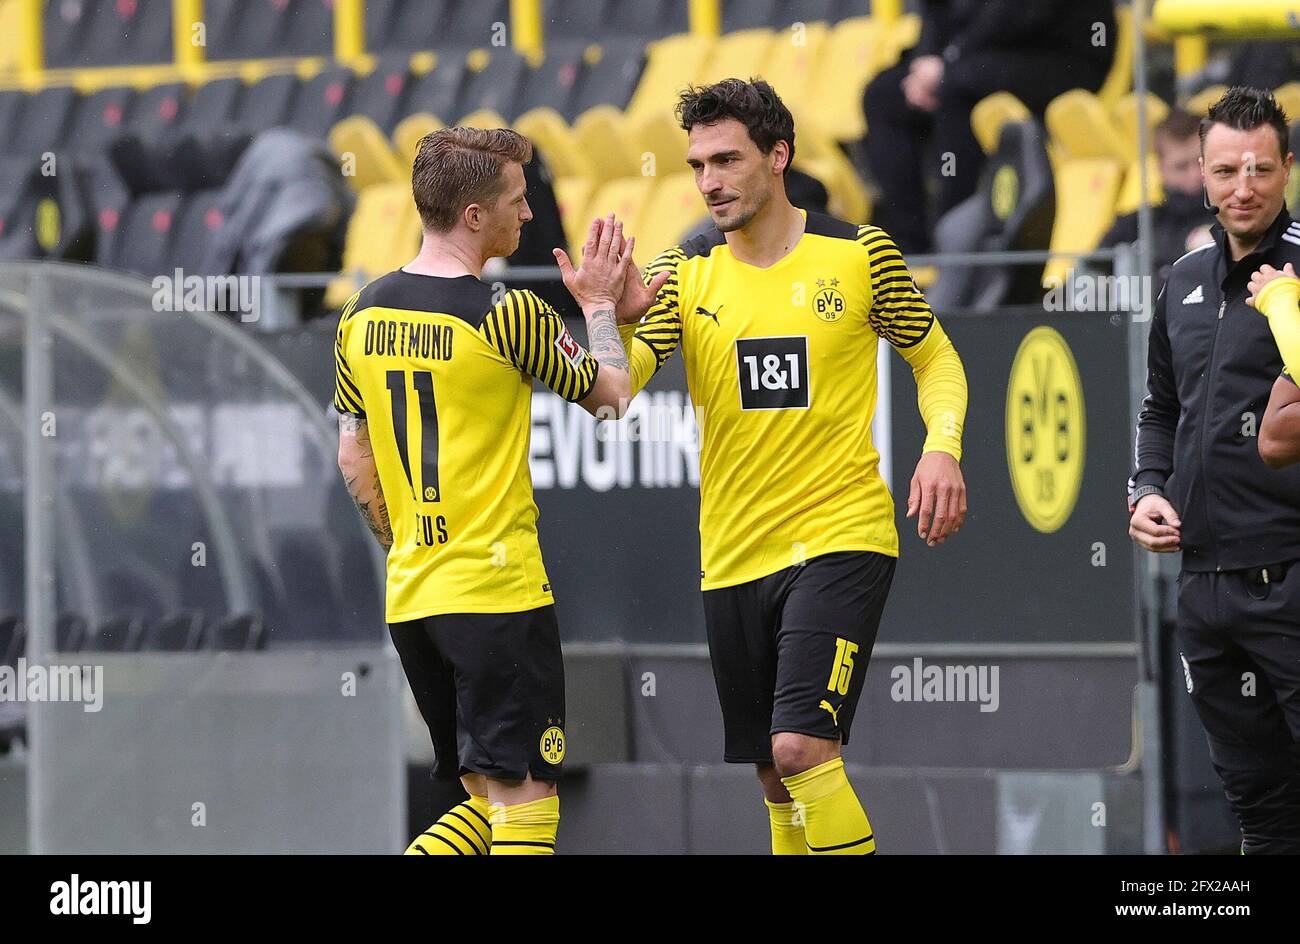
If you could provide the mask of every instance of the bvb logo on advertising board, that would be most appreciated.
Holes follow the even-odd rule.
[[[1005,431],[1008,467],[1017,503],[1029,524],[1042,533],[1053,533],[1067,521],[1074,508],[1082,481],[1086,435],[1083,391],[1076,363],[1065,339],[1052,327],[1040,326],[1031,330],[1023,339],[1013,361],[1007,388]]]
[[[1018,178],[1014,168],[1010,165],[1003,165],[995,172],[991,189],[991,204],[994,213],[999,220],[1005,221],[1015,208],[1018,198]]]

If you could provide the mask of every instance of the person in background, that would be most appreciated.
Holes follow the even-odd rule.
[[[985,158],[970,126],[971,110],[981,99],[999,90],[1015,94],[1040,120],[1048,104],[1060,93],[1077,87],[1099,90],[1111,67],[1117,35],[1112,1],[1106,0],[922,0],[922,32],[917,46],[905,52],[896,66],[880,73],[868,84],[864,96],[867,160],[880,192],[874,223],[892,234],[903,254],[929,251],[933,221],[973,193]],[[928,188],[937,188],[933,214],[926,212]]]
[[[1157,284],[1163,284],[1173,263],[1185,254],[1211,241],[1210,228],[1215,216],[1206,208],[1201,179],[1200,158],[1199,118],[1179,109],[1174,109],[1155,128],[1153,137],[1164,195],[1164,202],[1152,208],[1154,239],[1152,257]],[[1136,211],[1118,218],[1100,242],[1101,249],[1136,242],[1138,238],[1138,215]]]

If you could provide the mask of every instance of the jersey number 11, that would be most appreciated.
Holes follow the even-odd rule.
[[[439,459],[438,423],[432,374],[428,371],[416,371],[411,374],[412,385],[417,394],[416,408],[421,428],[421,476],[418,484],[413,480],[408,445],[407,412],[407,387],[406,372],[399,370],[386,371],[386,385],[390,394],[393,426],[399,457],[416,501],[436,502],[441,500],[438,465]]]

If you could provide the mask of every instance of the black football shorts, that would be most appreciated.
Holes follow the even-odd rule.
[[[762,578],[739,585],[704,592],[705,617],[712,664],[723,715],[725,736],[724,760],[733,763],[772,763],[771,736],[782,731],[847,742],[863,681],[896,565],[896,558],[873,552],[836,552],[816,557]]]
[[[564,675],[555,606],[549,605],[524,612],[440,615],[388,625],[391,636],[420,711],[430,731],[436,758],[433,776],[449,780],[469,771],[502,780],[523,780],[530,771],[535,779],[553,781],[560,777],[566,744]]]

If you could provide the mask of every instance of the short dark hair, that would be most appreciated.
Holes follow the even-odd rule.
[[[466,207],[472,203],[493,204],[501,195],[506,185],[501,171],[508,162],[527,163],[531,160],[532,147],[528,139],[509,129],[485,129],[456,127],[437,130],[421,138],[413,165],[412,188],[415,203],[424,229],[439,232],[451,231]]]
[[[1158,148],[1162,139],[1169,141],[1183,141],[1199,134],[1201,119],[1179,108],[1172,108],[1166,117],[1155,126],[1153,136],[1155,146]]]
[[[778,141],[786,140],[790,153],[785,172],[789,171],[794,158],[795,144],[794,120],[792,114],[768,82],[758,79],[744,80],[729,78],[707,86],[688,86],[681,94],[676,107],[676,115],[682,128],[688,133],[695,124],[709,125],[728,118],[735,119],[744,124],[750,137],[764,155],[769,154]]]
[[[1201,120],[1199,131],[1202,150],[1209,130],[1214,124],[1224,124],[1231,128],[1239,130],[1251,130],[1266,125],[1273,128],[1279,141],[1280,153],[1284,158],[1288,151],[1288,117],[1269,90],[1238,86],[1229,89],[1209,110],[1207,116]]]

